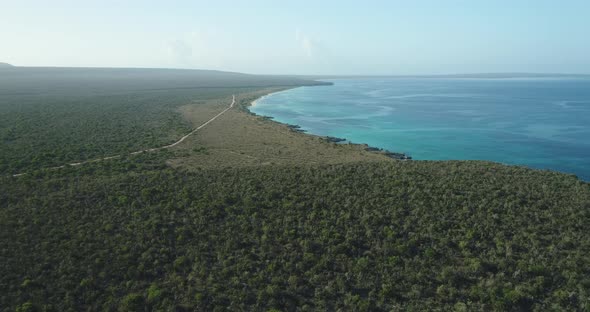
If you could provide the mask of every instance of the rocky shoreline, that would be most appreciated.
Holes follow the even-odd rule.
[[[335,137],[331,136],[323,136],[307,133],[307,130],[301,129],[300,125],[284,123],[276,121],[273,116],[267,116],[259,115],[251,111],[249,107],[253,106],[253,103],[262,98],[277,92],[281,92],[287,90],[286,89],[273,92],[269,93],[259,97],[252,101],[248,101],[246,105],[242,104],[242,108],[249,114],[258,117],[263,120],[268,121],[275,122],[288,127],[291,131],[308,135],[319,137],[323,139],[328,143],[341,144],[348,142],[348,144],[353,144],[363,146],[365,151],[372,152],[382,154],[389,158],[397,160],[412,160],[412,157],[404,153],[394,152],[381,148],[369,146],[368,144],[353,143],[344,138]]]

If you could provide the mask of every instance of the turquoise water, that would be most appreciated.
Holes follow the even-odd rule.
[[[590,180],[590,79],[391,79],[348,79],[330,80],[334,86],[301,87],[273,94],[257,100],[251,110],[260,115],[273,116],[276,121],[299,125],[312,134],[341,137],[355,143],[363,143],[397,152],[404,152],[418,160],[488,160],[572,173],[585,180]]]

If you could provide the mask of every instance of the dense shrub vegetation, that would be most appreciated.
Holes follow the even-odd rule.
[[[388,311],[395,309],[518,310],[589,309],[590,252],[590,186],[571,176],[483,162],[396,162],[309,167],[279,167],[215,170],[192,173],[172,170],[159,165],[158,154],[149,154],[150,159],[107,162],[63,171],[53,171],[0,181],[0,264],[0,305],[6,309],[33,308],[51,311],[110,310],[270,310],[299,310]]]

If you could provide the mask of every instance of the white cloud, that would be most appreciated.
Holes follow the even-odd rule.
[[[227,53],[232,39],[222,32],[206,28],[203,28],[182,34],[167,44],[169,57],[169,62],[175,66],[179,66],[187,68],[209,68],[216,69],[228,63],[233,58]]]
[[[190,44],[183,40],[176,40],[169,43],[169,51],[174,61],[180,64],[185,65],[190,63],[193,54],[193,50]]]
[[[308,58],[312,58],[314,56],[315,48],[316,45],[314,40],[309,37],[308,35],[301,32],[300,29],[296,29],[295,34],[295,39],[296,41],[299,45],[303,52]]]

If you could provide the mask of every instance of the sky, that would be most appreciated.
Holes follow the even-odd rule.
[[[259,74],[319,74],[350,75],[441,74],[505,72],[568,73],[590,73],[590,0],[475,0],[461,1],[445,0],[334,1],[328,0],[268,1],[260,0],[236,1],[217,0],[169,1],[132,0],[122,1],[0,0],[0,61],[22,66],[129,67],[214,69]]]

